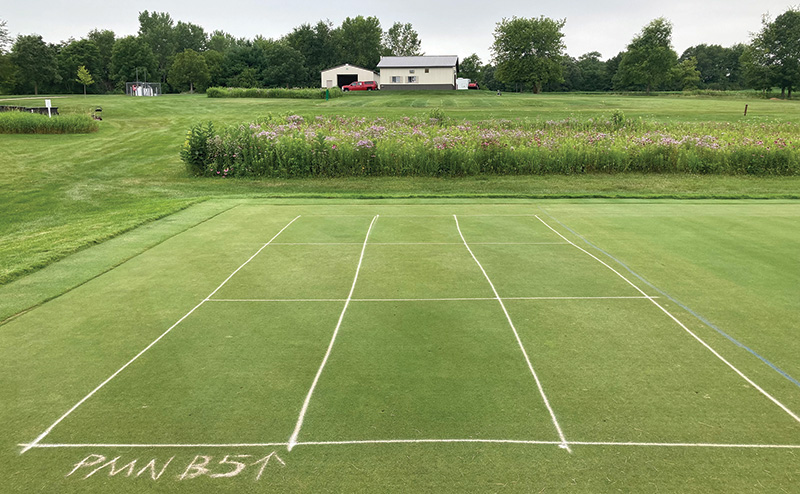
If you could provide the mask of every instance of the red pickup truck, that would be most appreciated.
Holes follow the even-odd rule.
[[[358,81],[342,87],[342,91],[346,91],[365,90],[367,91],[378,90],[378,84],[374,81]]]

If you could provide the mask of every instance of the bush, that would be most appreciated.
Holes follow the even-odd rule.
[[[0,134],[65,134],[88,133],[98,131],[99,123],[87,115],[62,115],[50,117],[45,115],[16,111],[0,112]]]
[[[209,146],[209,140],[214,134],[213,124],[210,121],[204,129],[202,125],[197,125],[193,127],[187,133],[186,139],[181,150],[181,158],[184,162],[190,174],[195,175],[202,175],[205,171],[206,164],[210,161]]]
[[[517,121],[495,120],[470,123],[449,121],[440,110],[434,110],[424,117],[393,120],[320,116],[308,118],[296,115],[266,118],[248,125],[233,125],[216,132],[211,127],[195,126],[190,130],[181,156],[192,174],[225,177],[247,176],[255,177],[416,176],[463,176],[479,174],[515,175],[519,174],[644,173],[749,174],[754,175],[800,175],[800,145],[792,143],[793,138],[800,142],[800,126],[793,124],[772,125],[730,124],[657,124],[611,116],[608,120]]]
[[[206,90],[207,96],[211,98],[284,98],[307,99],[325,99],[326,95],[326,89],[309,88],[305,89],[266,88],[239,88],[213,87]],[[338,87],[327,90],[330,98],[342,97],[342,92]]]

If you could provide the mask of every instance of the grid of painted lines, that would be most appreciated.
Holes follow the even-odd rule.
[[[790,443],[800,418],[733,365],[691,329],[664,301],[652,296],[610,264],[559,232],[551,218],[534,215],[306,215],[297,217],[264,236],[274,235],[196,306],[22,449],[65,447],[306,447],[311,445],[462,442],[531,444],[571,451],[577,446],[800,448]],[[144,408],[117,409],[108,388],[146,379],[146,358],[169,358],[169,352],[157,353],[162,340],[179,349],[183,340],[202,338],[208,345],[194,347],[197,367],[176,369],[180,375],[203,376],[191,385],[154,383],[127,392],[145,393],[157,415]],[[80,441],[58,431],[63,420],[101,420],[105,411],[129,427],[114,431],[99,423]],[[211,385],[219,377],[225,385]]]

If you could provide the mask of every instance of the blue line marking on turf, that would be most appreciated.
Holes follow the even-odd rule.
[[[557,219],[552,216],[542,208],[540,208],[544,214],[564,228],[582,240],[588,245],[600,252],[617,263],[634,276],[651,288],[682,308],[704,324],[720,334],[736,345],[745,350],[760,360],[788,380],[800,388],[800,382],[758,353],[744,344],[732,337],[710,321],[667,293],[654,285],[630,268],[623,262],[590,241]]]

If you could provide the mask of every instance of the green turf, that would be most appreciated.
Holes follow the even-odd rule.
[[[375,117],[425,116],[434,107],[443,107],[448,115],[456,119],[523,118],[546,120],[568,118],[605,118],[618,108],[629,118],[641,117],[662,122],[707,121],[798,122],[797,102],[763,100],[751,95],[751,99],[665,96],[655,97],[553,94],[506,94],[500,97],[482,92],[350,94],[332,101],[288,100],[208,99],[203,95],[167,95],[156,98],[133,98],[122,96],[51,96],[61,113],[87,113],[99,106],[103,108],[100,131],[87,135],[4,135],[0,153],[0,202],[5,213],[0,220],[0,283],[7,283],[75,252],[197,202],[214,197],[417,197],[421,196],[566,197],[798,197],[800,178],[664,176],[641,175],[568,177],[480,177],[451,180],[416,178],[272,180],[200,180],[187,177],[178,155],[187,130],[198,122],[213,121],[216,125],[245,122],[270,114],[289,113]],[[749,117],[742,116],[743,104],[750,103]]]
[[[800,423],[755,389],[646,298],[582,298],[638,296],[639,292],[615,273],[547,228],[537,217],[626,276],[753,381],[794,413],[800,410],[800,387],[690,313],[690,309],[794,378],[800,377],[797,297],[800,206],[794,201],[543,200],[333,201],[221,200],[194,206],[48,267],[39,283],[75,287],[0,325],[0,464],[5,492],[142,492],[383,491],[774,492],[795,491],[800,472],[796,449],[718,448],[675,444],[800,445]],[[296,216],[297,220],[157,343],[56,425],[40,444],[90,444],[95,446],[21,449],[199,303]],[[306,413],[295,448],[286,445],[344,308],[369,226],[376,214],[353,295]],[[559,448],[560,437],[501,306],[457,232],[454,214],[468,243],[502,298],[572,452]],[[311,444],[302,443],[399,439],[526,440],[542,444],[443,443]],[[90,476],[93,467],[72,468],[91,454],[118,461]],[[190,463],[210,457],[206,474],[191,479]],[[603,442],[671,443],[675,446],[607,445]],[[254,464],[274,452],[285,463]],[[158,481],[145,466],[153,459],[153,472],[168,464]],[[236,461],[246,466],[237,476],[210,478],[236,471]],[[660,289],[660,293],[629,272],[621,263]],[[131,445],[192,444],[186,448]]]

